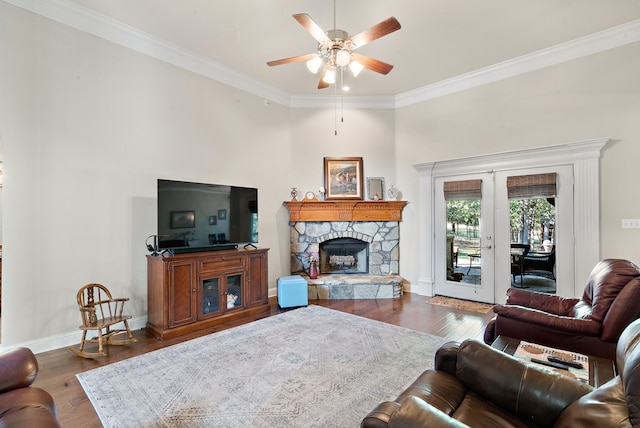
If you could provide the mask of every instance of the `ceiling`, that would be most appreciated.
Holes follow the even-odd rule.
[[[395,65],[394,69],[385,76],[366,70],[350,83],[352,96],[395,96],[546,49],[640,19],[640,0],[459,0],[336,0],[336,15],[337,27],[354,35],[391,16],[395,16],[402,26],[400,30],[362,47],[358,52]],[[179,0],[72,0],[77,4],[228,68],[263,85],[291,94],[307,95],[332,94],[334,88],[317,90],[318,77],[307,70],[304,62],[268,67],[266,61],[315,52],[317,43],[290,15],[297,13],[308,13],[323,30],[333,29],[334,5],[333,0]],[[70,5],[70,0],[57,0]],[[4,0],[13,3],[24,0]]]

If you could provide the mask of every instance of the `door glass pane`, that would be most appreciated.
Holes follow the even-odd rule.
[[[556,293],[555,268],[555,226],[556,222],[555,197],[534,197],[528,197],[509,198],[510,216],[511,272],[511,282],[513,287],[530,289],[550,293]]]
[[[209,279],[202,280],[202,313],[206,314],[219,311],[220,307],[220,303],[219,299],[220,293],[220,282],[219,278],[213,278]]]
[[[242,274],[235,274],[227,276],[227,308],[230,309],[235,307],[242,306],[242,288],[241,290]]]
[[[481,242],[480,238],[481,234],[480,226],[481,222],[481,198],[474,199],[462,199],[446,200],[447,223],[446,258],[447,267],[446,272],[447,280],[464,283],[481,284]]]

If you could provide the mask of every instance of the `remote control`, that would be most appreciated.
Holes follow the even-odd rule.
[[[552,362],[538,359],[534,358],[531,358],[531,362],[540,364],[564,370],[568,370],[570,368],[566,365]]]
[[[580,363],[573,360],[570,360],[559,357],[553,356],[548,356],[547,359],[551,362],[563,364],[568,366],[571,367],[579,369],[583,369],[583,365]]]

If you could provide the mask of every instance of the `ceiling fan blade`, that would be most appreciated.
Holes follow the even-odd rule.
[[[393,69],[393,65],[389,64],[373,58],[355,53],[353,53],[353,58],[361,64],[366,68],[375,72],[385,75],[389,73]]]
[[[327,70],[329,70],[329,64],[325,64],[323,68],[322,69],[322,73],[320,73],[320,79],[318,82],[318,89],[322,89],[330,87],[328,83],[324,81],[324,77],[326,73],[327,75]]]
[[[307,14],[294,14],[293,17],[295,19],[300,23],[310,35],[319,42],[329,42],[331,41],[322,28]]]
[[[326,63],[320,76],[320,79],[318,85],[318,89],[323,89],[329,87],[329,84],[324,81],[324,78],[327,71],[329,67]]]
[[[314,54],[306,54],[308,55],[304,55],[281,59],[267,62],[268,67],[269,66],[274,66],[295,62],[302,61],[306,61],[311,59],[316,55]]]
[[[352,37],[351,38],[355,49],[393,32],[398,30],[402,27],[395,17],[391,17]]]
[[[318,89],[323,89],[329,87],[329,84],[328,84],[322,80],[320,80],[318,85]]]

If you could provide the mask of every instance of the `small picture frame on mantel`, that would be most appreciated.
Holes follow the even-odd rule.
[[[376,201],[384,199],[385,191],[385,179],[381,177],[367,177],[367,199]]]

